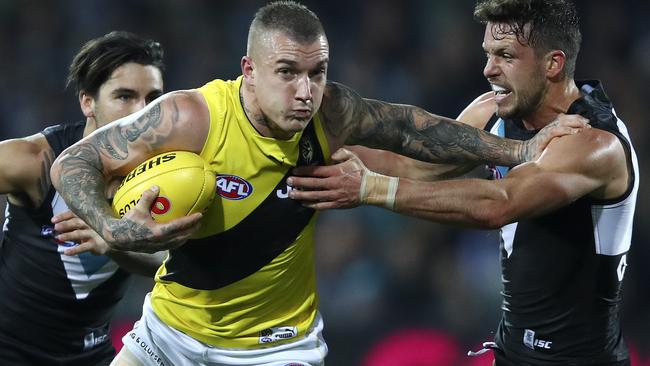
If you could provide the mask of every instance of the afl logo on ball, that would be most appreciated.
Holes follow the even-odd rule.
[[[253,190],[253,186],[249,182],[245,180],[240,177],[233,175],[227,175],[218,175],[216,184],[217,188],[217,193],[222,197],[231,200],[239,200],[243,199],[247,197],[251,194]]]
[[[158,196],[160,197],[157,197],[153,204],[151,208],[151,212],[154,214],[161,215],[166,213],[170,210],[171,206],[171,202],[168,198],[163,196]]]

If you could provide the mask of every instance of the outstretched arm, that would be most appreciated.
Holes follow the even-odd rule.
[[[362,98],[353,90],[341,84],[329,82],[326,89],[321,111],[333,151],[344,145],[360,145],[387,150],[416,159],[433,163],[494,163],[507,166],[513,166],[532,160],[540,154],[543,149],[553,137],[576,132],[586,125],[586,119],[576,116],[566,119],[564,123],[555,122],[538,133],[535,138],[526,142],[504,139],[451,119],[435,115],[417,107]]]
[[[206,139],[209,126],[209,113],[202,97],[198,92],[183,91],[167,94],[140,111],[103,127],[67,149],[56,159],[51,169],[52,183],[74,213],[87,223],[104,238],[112,249],[140,251],[152,253],[182,245],[197,228],[202,214],[195,214],[162,224],[153,221],[148,208],[140,204],[121,219],[116,217],[106,199],[106,182],[117,176],[123,176],[147,158],[166,151],[181,150],[200,152]],[[157,188],[153,188],[152,194],[158,194]]]
[[[392,208],[396,212],[440,222],[480,228],[496,228],[519,219],[540,215],[568,204],[585,195],[601,199],[617,197],[624,193],[629,183],[629,167],[621,144],[615,136],[600,130],[589,130],[583,133],[554,140],[537,161],[524,164],[512,169],[505,179],[493,181],[473,179],[433,182],[421,182],[405,179],[399,179],[391,198],[387,189],[390,177],[380,177],[376,180],[369,180],[369,171],[351,156],[347,156],[346,169],[333,173],[330,166],[319,172],[323,179],[291,177],[289,182],[295,189],[290,191],[290,198],[304,201],[306,205],[318,209],[353,207],[363,203]]]
[[[463,166],[447,164],[437,164],[429,163],[414,159],[385,150],[377,149],[373,149],[360,145],[345,146],[345,149],[350,151],[360,158],[364,165],[370,170],[382,174],[424,181],[432,181],[457,177],[471,170],[474,166]],[[308,169],[318,169],[315,167],[308,167],[302,175],[309,175]]]
[[[471,163],[461,165],[455,164],[435,164],[413,159],[387,150],[373,149],[359,145],[344,147],[359,157],[366,167],[375,172],[382,174],[417,180],[430,181],[459,177],[475,168],[479,164]],[[496,112],[496,106],[493,91],[481,95],[471,102],[460,114],[457,118],[458,121],[479,129],[484,129],[488,122]]]
[[[628,165],[620,141],[613,135],[597,129],[582,134],[565,137],[553,142],[539,160],[513,168],[504,179],[492,181],[480,180],[444,181],[429,185],[407,180],[401,181],[396,197],[394,211],[439,222],[444,222],[481,228],[497,228],[515,221],[545,214],[587,195],[599,199],[610,199],[622,195],[628,187],[629,180]]]

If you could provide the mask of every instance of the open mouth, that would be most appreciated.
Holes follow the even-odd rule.
[[[493,84],[491,84],[492,89],[494,93],[496,101],[500,101],[508,96],[512,93],[511,90],[505,88],[501,86]]]

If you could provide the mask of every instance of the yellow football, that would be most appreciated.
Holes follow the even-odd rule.
[[[158,222],[163,222],[188,215],[197,212],[204,212],[214,199],[216,191],[216,178],[208,163],[197,154],[185,151],[173,151],[158,155],[147,160],[135,168],[125,177],[115,193],[112,203],[113,211],[121,217],[136,205],[144,191],[155,185],[160,186],[160,193],[151,208],[152,217]]]

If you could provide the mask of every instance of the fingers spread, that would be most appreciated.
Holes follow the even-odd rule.
[[[574,134],[580,131],[577,129],[563,126],[559,126],[554,128],[551,132],[551,136],[556,137],[560,137],[566,135]]]
[[[76,217],[75,217],[62,221],[58,222],[53,226],[56,232],[64,233],[80,229],[84,229],[88,228],[87,224],[82,220]]]
[[[64,253],[65,255],[72,256],[80,254],[89,251],[88,245],[82,244],[70,248],[66,249],[65,248]]]
[[[304,190],[308,190],[327,189],[327,180],[323,178],[296,177],[289,177],[286,182],[292,187],[296,189]]]
[[[310,191],[292,190],[289,192],[289,196],[291,199],[309,202],[316,202],[325,201],[329,199],[330,195],[330,191],[317,191],[319,190]]]
[[[301,166],[293,169],[292,172],[293,175],[302,176],[325,177],[333,175],[336,171],[335,166]]]
[[[357,155],[353,153],[353,152],[349,150],[344,148],[339,148],[335,153],[331,155],[332,160],[340,162],[352,159],[358,159]]]
[[[67,211],[60,214],[56,215],[51,218],[51,222],[56,224],[56,223],[67,220],[77,217],[72,211]]]
[[[55,237],[61,241],[67,241],[80,242],[87,239],[91,238],[93,236],[93,232],[87,229],[85,230],[77,230],[65,232],[60,234]]]

